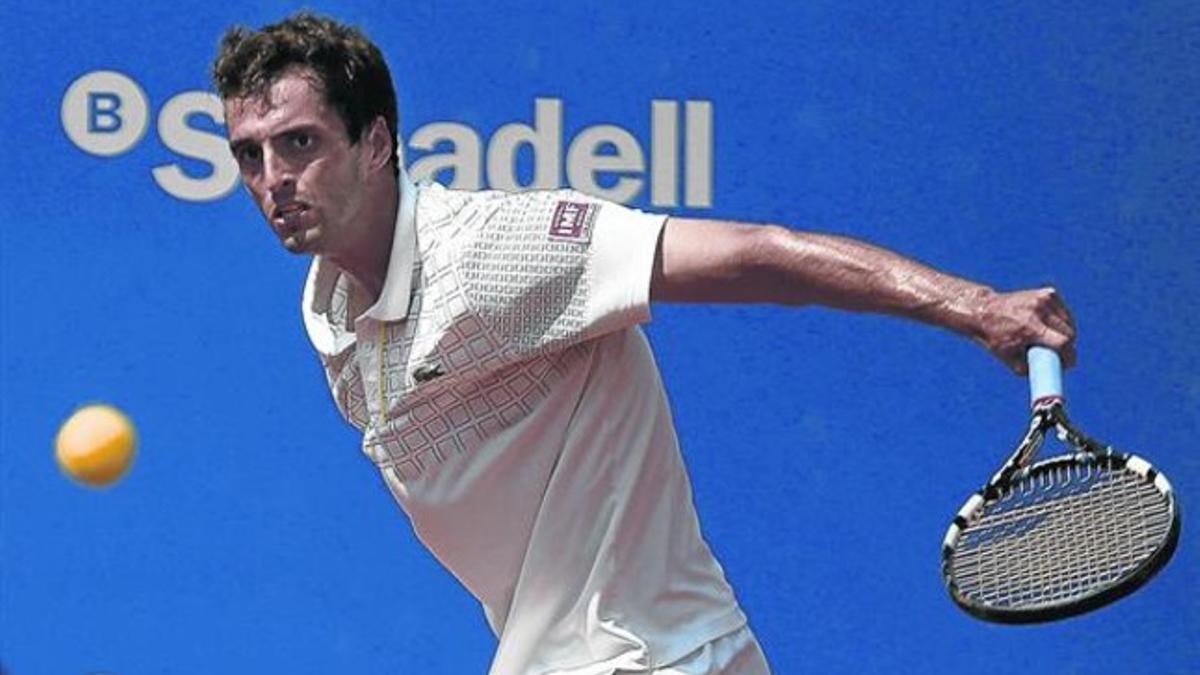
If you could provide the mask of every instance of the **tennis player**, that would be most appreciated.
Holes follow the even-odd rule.
[[[480,602],[498,642],[491,675],[648,673],[752,675],[769,672],[765,657],[702,534],[661,381],[640,324],[648,320],[650,302],[767,302],[888,313],[943,327],[975,340],[1017,372],[1027,344],[1046,344],[1073,361],[1073,321],[1059,296],[1050,288],[1001,293],[857,240],[763,225],[669,217],[639,211],[570,190],[525,192],[464,192],[410,181],[397,158],[397,110],[389,71],[379,49],[357,29],[303,12],[260,30],[233,27],[223,38],[212,70],[224,103],[229,143],[248,191],[287,251],[313,256],[303,295],[303,319],[339,410],[363,435],[362,446],[426,546]]]

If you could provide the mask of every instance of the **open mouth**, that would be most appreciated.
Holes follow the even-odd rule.
[[[288,204],[275,208],[272,215],[273,220],[283,219],[300,214],[309,209],[306,204],[296,202]]]
[[[287,236],[295,233],[301,226],[301,218],[308,210],[308,206],[300,203],[293,203],[278,207],[272,212],[272,221],[278,233],[283,236]]]

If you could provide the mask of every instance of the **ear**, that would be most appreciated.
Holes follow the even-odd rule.
[[[378,115],[372,122],[362,137],[362,151],[369,172],[387,168],[392,160],[395,153],[392,137],[384,117]]]

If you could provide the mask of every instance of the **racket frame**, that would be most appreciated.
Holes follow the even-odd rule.
[[[1172,556],[1178,543],[1181,520],[1178,502],[1167,478],[1141,457],[1118,451],[1093,439],[1080,431],[1067,418],[1061,396],[1048,396],[1035,402],[1028,430],[1009,458],[984,486],[969,498],[949,526],[942,545],[942,574],[948,593],[958,606],[972,615],[988,621],[1017,624],[1049,621],[1078,615],[1110,603],[1138,589],[1165,565]],[[1051,603],[1015,609],[985,605],[970,600],[959,589],[953,577],[953,560],[959,536],[983,504],[1000,496],[1005,488],[1031,474],[1088,463],[1103,464],[1115,469],[1124,468],[1139,474],[1158,489],[1168,501],[1170,529],[1163,545],[1118,583],[1066,603]],[[1050,430],[1055,430],[1060,440],[1075,449],[1075,453],[1055,456],[1030,465]]]

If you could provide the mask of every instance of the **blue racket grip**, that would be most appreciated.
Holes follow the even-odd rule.
[[[1027,359],[1030,388],[1030,398],[1032,406],[1051,399],[1057,399],[1062,400],[1063,396],[1061,360],[1057,352],[1049,348],[1041,346],[1032,346],[1027,352]]]

